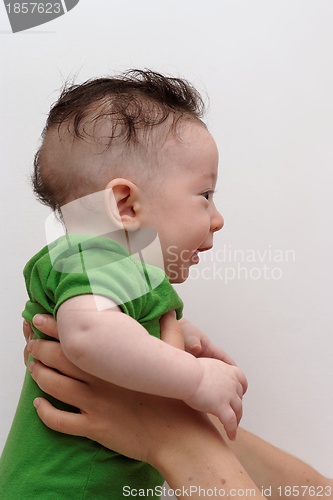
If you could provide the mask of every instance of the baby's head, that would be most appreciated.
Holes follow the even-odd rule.
[[[125,178],[140,184],[155,180],[163,173],[159,167],[158,156],[163,143],[171,134],[176,136],[179,124],[188,121],[200,123],[204,108],[202,99],[196,90],[185,80],[167,77],[152,71],[131,70],[119,76],[90,80],[80,85],[74,85],[64,89],[56,103],[52,106],[42,135],[43,142],[35,157],[33,180],[34,191],[41,202],[61,213],[61,206],[73,200],[105,188],[109,181],[118,177]]]
[[[215,143],[201,119],[203,112],[203,102],[197,91],[185,80],[167,77],[151,71],[132,70],[118,77],[96,79],[65,89],[51,110],[43,134],[43,143],[36,155],[33,182],[35,192],[40,200],[61,214],[61,207],[72,201],[103,190],[112,192],[111,206],[115,203],[120,223],[124,229],[134,229],[140,226],[148,226],[157,231],[162,247],[165,269],[171,281],[180,282],[187,278],[190,266],[198,262],[198,253],[213,247],[213,233],[223,227],[223,219],[216,209],[212,198],[217,178],[218,155]]]

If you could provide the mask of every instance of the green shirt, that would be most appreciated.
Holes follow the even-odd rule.
[[[37,386],[27,371],[15,417],[0,462],[0,500],[72,500],[124,499],[123,492],[131,489],[144,490],[163,484],[163,479],[153,467],[145,463],[129,459],[89,439],[61,434],[49,429],[39,419],[32,404],[34,397],[45,396],[59,408],[72,411],[79,411],[45,395]],[[118,304],[124,312],[140,322],[153,336],[160,337],[159,319],[167,311],[176,310],[178,319],[182,311],[182,302],[161,270],[151,266],[146,266],[132,256],[121,246],[109,239],[101,237],[88,238],[61,237],[50,248],[45,247],[27,263],[24,272],[29,299],[22,315],[30,322],[36,313],[50,313],[56,316],[57,309],[64,301],[74,296],[93,293],[108,297]],[[42,333],[35,329],[35,337],[45,337]],[[158,498],[149,491],[149,498]]]

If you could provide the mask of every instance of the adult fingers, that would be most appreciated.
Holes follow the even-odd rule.
[[[53,316],[44,314],[38,314],[33,317],[33,325],[46,335],[54,338],[59,339],[57,327],[57,324]]]
[[[188,332],[186,333],[186,337],[184,337],[185,349],[188,352],[194,356],[197,356],[202,355],[202,347],[200,338],[198,334],[197,333],[197,329],[193,329],[195,330],[192,332]]]
[[[46,366],[57,370],[63,374],[79,380],[85,380],[89,376],[67,359],[62,350],[60,343],[42,339],[38,339],[32,340],[27,344],[27,349],[34,358],[40,361]]]
[[[86,432],[86,420],[85,416],[77,413],[72,413],[55,408],[50,402],[42,398],[36,398],[34,401],[34,405],[37,411],[39,417],[43,422],[46,425],[50,428],[58,432],[79,436],[85,436]]]
[[[176,318],[175,311],[170,311],[163,315],[160,321],[161,335],[161,340],[177,348],[184,350],[185,348],[184,343],[184,339],[181,327],[179,323]]]
[[[32,361],[29,365],[29,369],[33,378],[42,391],[59,400],[74,407],[79,407],[82,402],[89,398],[90,391],[87,385],[83,382],[73,379],[61,374],[37,361]]]
[[[26,320],[24,320],[23,323],[23,332],[25,339],[27,343],[31,340],[33,336],[33,331],[30,323]],[[24,361],[25,365],[27,365],[29,354],[29,352],[27,348],[27,344],[26,344],[24,348],[24,354],[23,352],[24,357]]]
[[[23,332],[26,342],[27,342],[32,339],[33,335],[33,331],[30,323],[26,320],[24,320],[23,323]]]

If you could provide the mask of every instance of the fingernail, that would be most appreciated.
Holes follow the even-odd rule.
[[[39,407],[40,403],[41,402],[39,398],[36,398],[33,402],[35,408],[37,409]]]
[[[33,339],[33,334],[31,334],[27,337],[26,342],[26,343],[28,347],[28,343]]]
[[[33,372],[35,365],[36,367],[36,363],[33,359],[28,365],[28,368],[31,373]]]
[[[30,338],[27,343],[27,346],[26,347],[29,353],[31,353],[33,348],[33,342],[31,338]]]
[[[38,326],[42,326],[46,322],[46,318],[42,315],[40,314],[36,314],[33,318],[33,324],[38,327]]]

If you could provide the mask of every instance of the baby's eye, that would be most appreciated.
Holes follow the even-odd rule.
[[[208,191],[203,193],[202,192],[202,196],[208,201],[212,198],[213,194],[213,191]]]

